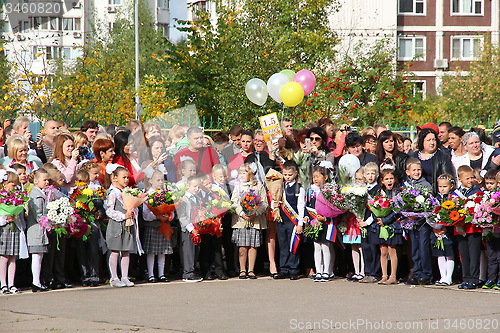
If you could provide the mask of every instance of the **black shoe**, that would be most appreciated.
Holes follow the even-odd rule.
[[[218,277],[217,278],[220,280],[228,280],[228,276],[224,274],[220,274],[216,276]]]
[[[74,285],[69,283],[64,283],[62,284],[64,288],[74,288]]]
[[[422,285],[430,285],[432,284],[432,280],[428,278],[420,278],[418,281],[419,284]]]
[[[41,292],[48,291],[48,288],[42,285],[41,286],[37,286],[33,284],[32,285],[32,292]]]
[[[409,279],[404,283],[407,285],[418,285],[419,283],[419,279],[414,277],[410,279]]]
[[[157,281],[155,277],[154,276],[150,276],[147,281],[150,283],[156,283]]]
[[[298,280],[299,278],[300,277],[296,274],[291,274],[290,276],[290,280]]]
[[[478,285],[477,284],[472,282],[468,282],[464,287],[463,289],[471,290],[472,289],[477,289]]]
[[[247,275],[249,279],[257,279],[257,277],[254,272],[255,271],[249,271]]]
[[[287,273],[282,272],[278,273],[278,274],[274,276],[274,279],[285,279],[291,276]]]
[[[169,280],[163,275],[158,278],[158,282],[163,282],[161,283],[168,282],[169,282]]]
[[[100,285],[99,281],[95,280],[94,280],[90,282],[90,287],[96,287],[100,286]]]
[[[91,281],[89,280],[85,280],[82,282],[82,286],[87,287],[91,286]]]
[[[461,289],[467,289],[466,287],[468,284],[468,282],[463,282],[462,284],[458,285],[458,288]]]
[[[64,287],[64,285],[55,281],[50,284],[50,289],[54,290],[63,289]]]
[[[239,278],[240,279],[247,279],[248,277],[247,273],[245,272],[247,271],[240,271]]]
[[[215,277],[210,273],[206,275],[204,279],[205,280],[212,281],[210,280],[215,280]]]

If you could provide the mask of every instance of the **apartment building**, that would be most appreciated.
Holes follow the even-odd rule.
[[[55,59],[62,58],[71,62],[82,54],[82,47],[90,37],[112,27],[113,23],[121,9],[127,4],[133,4],[133,0],[8,0],[3,7],[0,18],[3,23],[0,30],[0,37],[5,41],[4,50],[9,60],[39,76],[51,74],[51,65]],[[154,18],[155,24],[165,37],[169,38],[169,0],[146,0]]]

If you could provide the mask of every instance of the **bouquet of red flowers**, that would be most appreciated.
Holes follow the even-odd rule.
[[[191,238],[195,246],[201,242],[201,238],[199,235],[204,234],[209,234],[213,236],[220,237],[222,236],[222,232],[221,217],[214,217],[212,213],[208,210],[204,208],[198,208],[193,214],[193,222],[194,228],[198,233],[198,235],[191,234]]]
[[[388,216],[393,210],[393,202],[392,198],[381,196],[376,196],[368,200],[368,205],[370,209],[374,214],[377,218],[382,218]]]

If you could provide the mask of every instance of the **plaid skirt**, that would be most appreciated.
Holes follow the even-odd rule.
[[[232,235],[232,241],[236,246],[251,247],[260,247],[262,242],[262,235],[261,230],[253,228],[234,228]]]
[[[6,226],[0,228],[0,255],[12,255],[16,256],[19,255],[20,241],[20,232],[17,227],[11,232],[11,225],[7,224]]]
[[[159,232],[157,227],[144,227],[144,233],[143,244],[142,244],[144,252],[147,254],[159,255],[160,254],[173,254],[173,249],[172,238],[175,236],[172,234],[170,239],[166,239],[164,235]]]

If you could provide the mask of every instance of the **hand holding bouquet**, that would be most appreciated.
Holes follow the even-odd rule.
[[[4,189],[0,191],[0,215],[3,216],[14,217],[20,214],[24,210],[25,206],[29,199],[27,192],[23,191],[20,191],[16,189],[12,191],[8,191]],[[7,220],[11,225],[10,227],[11,231],[14,231],[15,226],[13,222],[15,220],[12,218],[8,218]]]
[[[138,207],[147,200],[147,195],[140,190],[141,189],[127,187],[122,191],[122,195],[124,207],[127,211],[126,218],[125,227],[129,227],[134,225],[134,219],[132,218],[133,214],[133,210]]]

